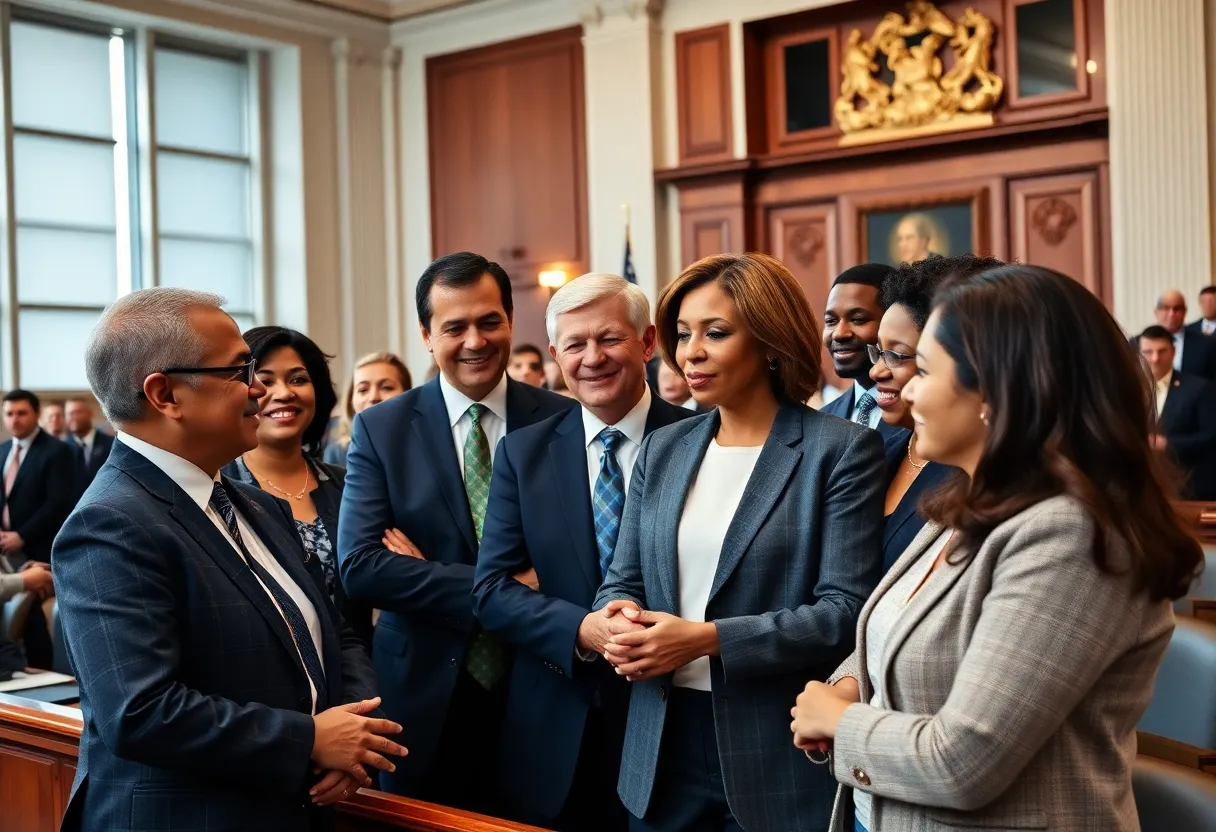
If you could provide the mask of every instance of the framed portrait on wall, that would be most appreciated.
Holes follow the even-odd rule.
[[[936,194],[919,198],[911,196],[895,201],[878,202],[857,206],[859,254],[864,262],[878,262],[897,265],[903,262],[917,262],[931,255],[952,256],[967,253],[987,253],[981,202],[982,191],[969,191],[955,194]]]

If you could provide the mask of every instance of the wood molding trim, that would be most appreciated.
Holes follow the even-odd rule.
[[[728,23],[696,30],[675,33],[676,74],[676,97],[678,121],[679,159],[681,165],[729,159],[733,156],[733,117],[730,66],[730,29]]]

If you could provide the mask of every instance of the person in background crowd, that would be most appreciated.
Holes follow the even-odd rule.
[[[339,525],[339,569],[347,593],[381,610],[373,641],[373,658],[389,716],[404,726],[411,753],[394,772],[382,776],[382,788],[396,793],[489,814],[503,813],[494,775],[510,655],[500,642],[480,628],[472,612],[473,574],[487,506],[492,461],[502,435],[574,407],[574,401],[508,378],[513,312],[510,278],[500,266],[472,252],[442,256],[428,267],[417,283],[416,298],[421,336],[441,369],[439,378],[355,416]],[[411,553],[400,555],[389,543]]]
[[[288,505],[307,556],[305,564],[362,643],[370,650],[372,631],[372,610],[369,605],[348,598],[339,580],[335,555],[339,512],[344,482],[344,469],[320,461],[315,454],[326,428],[327,417],[337,402],[328,366],[328,356],[310,339],[298,331],[276,326],[262,326],[244,332],[264,393],[259,400],[258,445],[224,466],[225,476],[265,490]]]
[[[877,346],[867,346],[872,366],[870,372],[878,405],[885,424],[901,429],[886,436],[887,476],[883,546],[883,571],[888,570],[926,524],[918,509],[921,498],[952,476],[956,469],[918,457],[915,450],[914,419],[901,394],[918,370],[916,351],[930,310],[933,294],[947,278],[961,279],[1004,264],[999,260],[967,254],[955,257],[934,257],[898,267],[883,283],[880,302],[886,310],[879,325]]]
[[[66,425],[65,404],[60,401],[50,401],[42,404],[40,416],[40,427],[53,437],[63,442],[70,442],[70,435]]]
[[[1171,289],[1162,293],[1157,302],[1155,313],[1157,323],[1169,332],[1173,340],[1175,350],[1173,368],[1182,372],[1199,376],[1209,381],[1216,381],[1216,341],[1204,335],[1202,331],[1184,326],[1187,309],[1185,298],[1179,290]],[[1130,338],[1131,345],[1139,352],[1138,336]]]
[[[343,411],[336,438],[325,447],[322,458],[327,464],[345,467],[350,438],[351,424],[356,415],[369,407],[401,394],[412,387],[411,374],[399,357],[392,353],[382,351],[365,355],[355,363],[352,374],[343,402]]]
[[[365,652],[310,573],[290,512],[282,501],[220,475],[221,466],[258,445],[258,401],[265,393],[248,346],[218,296],[173,288],[152,288],[127,294],[104,311],[86,347],[85,366],[91,389],[120,435],[112,454],[56,539],[53,557],[65,642],[80,689],[83,724],[79,764],[62,828],[68,832],[162,831],[205,828],[238,832],[308,832],[332,827],[325,807],[372,783],[364,769],[389,768],[405,750],[387,737],[401,726],[369,715],[377,706],[375,677]]]
[[[49,563],[52,543],[71,510],[77,497],[77,478],[76,457],[70,447],[39,427],[40,401],[34,393],[23,390],[13,390],[3,397],[3,413],[5,428],[12,438],[0,444],[0,459],[4,460],[4,484],[0,499],[0,550],[15,568],[27,560]]]
[[[1189,500],[1216,500],[1216,385],[1197,376],[1174,370],[1174,339],[1166,329],[1160,326],[1150,326],[1139,335],[1140,355],[1146,363],[1155,391],[1155,426],[1150,438],[1154,449],[1168,455],[1186,477],[1181,493]]]
[[[1203,561],[1199,544],[1183,527],[1170,501],[1174,491],[1149,445],[1150,398],[1147,380],[1110,313],[1081,283],[1045,268],[1013,265],[993,269],[940,290],[917,348],[918,373],[901,392],[913,415],[920,457],[960,468],[963,474],[923,507],[930,522],[882,581],[861,612],[854,655],[826,683],[808,682],[793,711],[794,744],[817,762],[829,762],[839,783],[870,796],[859,804],[858,830],[1045,829],[1131,832],[1140,828],[1131,784],[1137,724],[1149,701],[1156,672],[1174,630],[1170,599],[1184,595]]]
[[[485,627],[518,649],[512,672],[500,759],[500,782],[524,806],[524,819],[543,827],[574,832],[625,832],[628,816],[616,793],[629,696],[629,683],[600,657],[611,634],[643,628],[620,616],[610,619],[590,609],[612,555],[630,475],[644,436],[693,414],[650,393],[644,367],[656,344],[645,292],[616,275],[588,274],[559,288],[548,304],[546,322],[552,351],[581,406],[506,436],[496,458],[474,585],[474,613]],[[534,569],[538,586],[535,591],[516,577]]]
[[[547,381],[544,371],[544,356],[539,348],[531,344],[521,344],[513,348],[507,371],[511,379],[537,387],[547,387]]]
[[[564,379],[562,379],[560,366],[552,358],[546,357],[544,361],[543,369],[545,377],[545,384],[546,388],[556,392],[559,387],[565,387]]]
[[[113,437],[95,428],[92,407],[88,401],[78,398],[67,399],[65,404],[66,420],[70,438],[69,443],[77,449],[78,464],[80,469],[80,490],[83,492],[93,480],[108,457],[113,445]]]
[[[635,832],[723,832],[727,830],[826,830],[835,786],[828,771],[810,764],[787,742],[790,699],[802,686],[807,672],[823,679],[850,650],[858,612],[877,581],[880,559],[883,462],[880,434],[804,406],[821,382],[821,345],[814,318],[800,285],[781,262],[763,254],[710,256],[692,265],[663,291],[656,321],[663,356],[684,376],[698,401],[717,410],[648,435],[634,468],[611,564],[594,608],[647,626],[643,631],[612,636],[604,655],[633,685],[619,789]]]
[[[881,304],[881,286],[894,270],[885,264],[869,263],[851,267],[837,277],[829,294],[824,315],[823,340],[832,359],[835,372],[841,379],[850,379],[854,382],[847,390],[822,407],[821,412],[849,420],[878,430],[886,441],[896,430],[881,419],[869,373],[872,364],[866,347],[877,343],[879,323],[885,311]]]
[[[692,396],[687,384],[682,376],[664,362],[660,365],[657,375],[658,394],[665,401],[690,410],[696,410],[697,402]]]
[[[1216,332],[1216,286],[1209,285],[1201,289],[1198,297],[1201,315],[1199,319],[1187,325],[1187,330],[1198,332],[1206,336],[1210,336]]]

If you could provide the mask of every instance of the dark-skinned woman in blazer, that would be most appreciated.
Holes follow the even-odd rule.
[[[917,373],[916,349],[929,314],[934,290],[948,278],[964,278],[1003,264],[999,260],[967,254],[953,257],[934,257],[915,263],[903,264],[884,281],[880,291],[881,305],[886,310],[880,322],[877,345],[867,345],[871,363],[870,377],[875,382],[876,400],[885,424],[902,429],[886,438],[887,472],[883,543],[883,573],[889,569],[921,530],[926,522],[918,507],[922,497],[947,481],[956,472],[955,468],[921,458],[917,453],[910,408],[901,398],[901,391]]]
[[[255,485],[289,504],[308,557],[307,566],[326,591],[363,644],[370,645],[372,630],[372,608],[347,598],[336,572],[335,557],[338,513],[344,481],[345,469],[322,462],[314,453],[325,433],[336,399],[326,355],[308,337],[296,331],[276,326],[263,326],[243,333],[256,364],[256,374],[267,390],[259,402],[259,446],[226,466],[223,472],[231,478]]]
[[[852,646],[852,633],[860,607],[876,583],[880,562],[883,455],[879,433],[804,406],[821,379],[821,338],[803,291],[784,265],[765,254],[711,256],[689,267],[662,293],[656,320],[663,357],[687,382],[697,402],[717,409],[649,434],[636,461],[610,568],[595,602],[608,618],[645,627],[613,636],[604,657],[633,683],[619,787],[634,832],[733,832],[737,830],[814,830],[826,828],[835,789],[829,770],[811,765],[788,743],[789,705],[809,675],[823,679]]]

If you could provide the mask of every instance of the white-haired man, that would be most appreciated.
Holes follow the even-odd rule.
[[[334,820],[320,808],[372,782],[364,767],[388,768],[405,750],[384,735],[401,731],[394,722],[362,716],[376,708],[375,675],[362,646],[331,605],[315,560],[309,567],[287,504],[218,475],[221,466],[257,445],[258,399],[266,393],[240,330],[215,295],[159,287],[131,293],[108,307],[88,342],[85,361],[91,388],[119,435],[106,463],[54,542],[52,559],[68,656],[79,681],[84,724],[79,764],[63,829],[87,832],[169,832],[189,827],[239,831],[328,829]]]
[[[631,473],[645,434],[695,414],[652,395],[646,379],[646,363],[654,353],[656,336],[645,294],[636,286],[615,275],[589,274],[568,283],[553,295],[545,315],[551,350],[579,407],[508,435],[501,445],[494,466],[487,514],[475,576],[474,607],[483,626],[517,648],[500,756],[500,776],[506,791],[518,799],[524,818],[547,828],[588,832],[627,829],[628,817],[616,793],[629,693],[627,683],[599,656],[615,628],[640,626],[589,610],[610,562]],[[540,591],[524,586],[513,576],[534,568]]]

